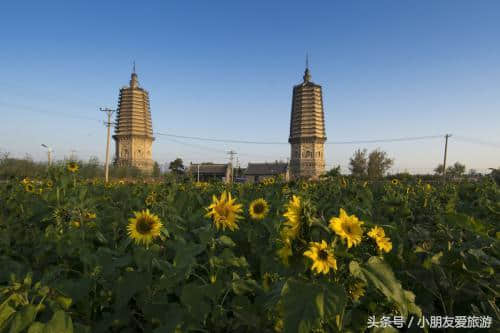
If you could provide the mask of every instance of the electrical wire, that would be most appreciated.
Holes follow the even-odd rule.
[[[500,148],[500,144],[491,142],[488,142],[483,140],[471,138],[460,136],[454,136],[452,137],[459,141],[471,143],[481,145],[497,148]]]
[[[284,144],[286,145],[290,144],[287,142],[260,141],[238,140],[228,139],[212,138],[192,136],[188,136],[173,134],[168,134],[160,132],[155,132],[156,135],[195,140],[202,141],[218,142],[225,143],[248,144],[278,145]],[[435,135],[433,136],[405,137],[399,138],[386,139],[364,140],[342,141],[328,141],[324,144],[359,144],[374,143],[391,142],[412,141],[430,139],[441,138],[445,135]]]
[[[171,138],[195,140],[199,141],[238,144],[272,145],[288,145],[288,142],[278,141],[264,141],[244,140],[213,138],[163,133],[165,132],[155,132],[154,134],[159,136],[170,137],[172,142],[186,145],[190,145],[189,143],[176,141]],[[404,137],[397,138],[379,139],[361,140],[339,141],[328,141],[324,144],[333,145],[348,145],[361,144],[384,143],[411,141],[425,140],[442,138],[445,135],[434,135],[430,136]],[[21,109],[26,111],[44,114],[51,114],[71,118],[91,121],[102,122],[102,120],[95,118],[76,115],[55,111],[51,111],[25,105],[4,102],[0,100],[0,106],[11,108]],[[496,148],[500,148],[500,143],[490,142],[478,139],[455,135],[452,137],[458,141],[481,145]],[[198,146],[198,148],[208,149],[222,153],[222,151],[213,148]],[[196,147],[196,145],[191,144],[191,146]],[[243,153],[239,155],[246,155]]]
[[[2,106],[10,108],[16,108],[31,112],[33,112],[43,114],[51,114],[61,116],[78,119],[85,120],[101,122],[103,121],[95,118],[94,118],[76,115],[74,115],[66,113],[54,111],[50,111],[41,109],[34,108],[30,106],[10,103],[7,103],[0,101],[0,106]]]

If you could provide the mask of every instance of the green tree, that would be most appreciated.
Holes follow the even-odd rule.
[[[326,178],[329,177],[333,178],[341,176],[341,168],[339,164],[338,166],[331,169],[322,176]]]
[[[444,170],[443,164],[439,164],[434,170],[434,173],[437,175],[442,175]]]
[[[466,166],[465,165],[458,162],[454,162],[456,163],[454,165],[447,168],[447,175],[452,178],[462,177],[466,170]]]
[[[361,177],[366,176],[368,167],[367,164],[367,156],[366,158],[367,151],[366,149],[360,150],[362,149],[357,149],[354,153],[352,157],[350,158],[350,162],[349,171],[350,169],[352,175],[356,177]]]
[[[161,176],[161,169],[159,163],[155,161],[153,165],[153,167],[152,176],[157,178]]]
[[[368,161],[367,173],[369,178],[374,179],[383,177],[386,172],[390,169],[394,162],[394,159],[389,158],[386,152],[379,149],[375,149],[369,154]]]
[[[495,182],[499,185],[500,185],[500,167],[496,168],[498,169],[490,168],[491,172],[489,175],[490,175]]]
[[[174,161],[170,162],[169,166],[169,170],[175,174],[177,174],[179,175],[184,173],[185,169],[183,164],[183,160],[180,158],[176,158]]]

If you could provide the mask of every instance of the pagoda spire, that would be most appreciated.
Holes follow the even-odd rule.
[[[303,78],[305,84],[306,83],[311,82],[311,77],[309,69],[309,57],[307,52],[306,54],[306,66]]]
[[[133,62],[133,68],[131,76],[130,85],[131,88],[135,88],[139,87],[139,85],[136,72],[136,68],[135,59]]]

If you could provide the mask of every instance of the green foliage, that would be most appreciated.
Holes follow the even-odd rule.
[[[383,177],[388,170],[390,169],[394,162],[394,159],[387,157],[387,153],[378,149],[372,151],[369,155],[368,159],[367,174],[370,179],[377,179]]]
[[[466,166],[456,161],[453,165],[446,168],[446,176],[449,178],[456,178],[460,177],[464,175],[466,170]],[[439,164],[434,170],[435,174],[440,175],[442,175],[444,170],[443,164]]]
[[[340,177],[341,175],[341,168],[339,164],[338,166],[333,168],[327,172],[323,175],[320,177],[324,178],[331,177],[331,178]]]
[[[367,156],[367,149],[357,149],[354,153],[350,160],[350,164],[349,168],[351,172],[352,176],[359,178],[367,177],[371,179],[377,179],[383,177],[393,164],[395,160],[388,157],[386,152],[376,149],[370,152],[371,153]]]
[[[367,171],[368,165],[367,167],[368,160],[366,154],[367,156],[367,150],[365,149],[363,150],[357,149],[353,155],[354,156],[350,158],[350,164],[349,168],[351,172],[351,174],[355,177],[364,177],[367,175]]]
[[[170,162],[169,166],[169,170],[174,173],[177,174],[183,174],[185,170],[185,168],[183,164],[183,160],[180,158],[176,158],[175,160]]]
[[[279,180],[261,184],[204,184],[183,182],[177,177],[164,177],[163,182],[113,183],[90,182],[61,168],[53,168],[46,178],[29,180],[35,189],[28,192],[25,185],[16,180],[0,184],[0,332],[241,332],[362,332],[367,330],[367,316],[398,315],[420,317],[434,315],[487,315],[499,321],[498,299],[500,292],[497,273],[500,268],[500,245],[498,223],[500,216],[500,189],[493,179],[485,177],[473,182],[426,184],[405,175],[398,177],[399,181],[366,182],[340,177],[327,177],[317,182],[285,183]],[[237,231],[217,230],[205,215],[214,195],[219,196],[223,190],[230,191],[244,209]],[[127,225],[134,212],[146,208],[159,217],[163,225],[162,233],[149,246],[137,245],[127,235]],[[364,233],[360,244],[351,248],[329,228],[329,220],[338,215],[341,208],[363,220]],[[286,263],[277,253],[288,245],[282,236],[285,207],[293,195],[300,196],[302,204],[300,233],[289,244],[290,257]],[[325,274],[317,274],[311,270],[312,261],[303,255],[312,243],[324,240],[334,249],[337,269]],[[389,253],[382,253],[367,233],[373,226],[383,227],[393,246]],[[264,198],[271,209],[263,221],[251,220],[247,205],[257,198]]]
[[[64,169],[68,161],[67,160],[55,161],[49,169],[47,162],[35,162],[29,155],[22,159],[10,157],[9,153],[3,153],[0,157],[0,180],[11,179],[15,178],[20,179],[28,177],[31,178],[43,178],[58,172],[57,170]],[[154,162],[152,175],[144,175],[139,168],[128,166],[119,166],[112,163],[110,165],[109,174],[111,178],[140,178],[145,176],[159,178],[161,175],[161,171],[157,162]],[[85,178],[91,179],[104,177],[104,165],[99,161],[97,157],[91,156],[88,161],[75,160],[79,166],[79,176]]]

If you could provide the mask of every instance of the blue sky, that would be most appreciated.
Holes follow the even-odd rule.
[[[458,161],[478,170],[500,166],[500,1],[449,1],[79,1],[11,1],[0,4],[0,116],[0,150],[21,157],[27,153],[37,160],[46,158],[41,143],[51,145],[60,160],[73,151],[82,160],[94,155],[104,160],[106,131],[100,120],[105,119],[98,107],[116,107],[120,87],[128,83],[134,58],[141,85],[149,91],[154,131],[180,135],[260,141],[288,141],[292,86],[302,80],[305,54],[309,53],[313,81],[323,86],[327,137],[331,142],[451,134],[448,162]],[[286,159],[289,155],[289,145],[253,145],[214,143],[158,136],[153,147],[154,159],[161,163],[180,157],[187,161],[226,161],[228,149],[237,150],[240,163]],[[426,172],[442,161],[444,138],[409,142],[347,145],[327,145],[325,153],[328,167],[339,164],[345,169],[354,150],[358,148],[380,148],[396,159],[393,171]],[[474,144],[459,137],[472,138],[495,145]]]

